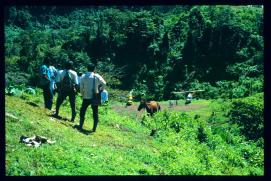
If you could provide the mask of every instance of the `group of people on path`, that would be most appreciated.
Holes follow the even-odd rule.
[[[108,101],[108,94],[104,89],[106,83],[102,76],[96,73],[95,72],[95,65],[90,62],[87,66],[87,72],[78,77],[77,73],[73,69],[73,61],[66,61],[64,65],[64,70],[56,69],[52,64],[49,59],[45,59],[42,66],[40,68],[40,82],[39,84],[43,90],[43,93],[45,108],[52,110],[53,100],[53,96],[57,91],[58,95],[56,102],[56,106],[55,113],[52,115],[57,118],[60,118],[59,114],[59,110],[61,105],[66,98],[69,97],[70,106],[72,111],[71,122],[75,122],[76,112],[75,106],[76,96],[79,91],[83,99],[80,111],[80,118],[79,125],[76,126],[77,129],[82,130],[84,122],[86,110],[90,104],[92,109],[94,122],[92,132],[95,132],[99,121],[98,112],[98,108],[99,104],[94,103],[93,100],[94,96],[103,90],[103,93],[107,94],[102,96],[104,98],[103,101]]]

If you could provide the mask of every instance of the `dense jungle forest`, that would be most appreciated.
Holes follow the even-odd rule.
[[[161,6],[14,6],[6,7],[4,21],[5,81],[5,174],[9,176],[125,175],[205,175],[264,176],[264,95],[263,91],[264,69],[263,5],[203,5],[197,6],[183,5]],[[76,74],[87,72],[86,65],[91,62],[96,65],[96,70],[105,80],[109,100],[98,108],[99,123],[96,132],[91,132],[94,116],[92,107],[86,111],[84,128],[77,129],[84,101],[81,92],[74,92],[75,111],[77,115],[70,120],[71,112],[71,100],[66,99],[61,106],[58,117],[53,116],[61,91],[52,96],[52,108],[46,109],[46,101],[45,88],[41,88],[38,83],[41,78],[39,69],[45,60],[49,60],[60,71],[68,60],[73,61]],[[139,110],[143,98],[158,102],[161,109],[149,116],[147,108]],[[191,91],[195,93],[187,104],[187,94]],[[40,142],[29,143],[34,138]]]
[[[5,17],[5,72],[8,83],[36,85],[38,69],[44,59],[50,59],[61,66],[62,62],[68,59],[74,61],[76,72],[85,72],[85,63],[92,62],[96,64],[99,72],[104,75],[114,95],[117,90],[134,90],[135,97],[141,93],[145,93],[149,99],[166,100],[173,98],[172,91],[199,89],[206,90],[198,96],[205,98],[231,98],[244,97],[263,90],[263,6],[222,6],[110,6],[78,7],[22,6],[6,8]]]

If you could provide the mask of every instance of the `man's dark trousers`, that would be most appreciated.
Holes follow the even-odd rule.
[[[59,109],[61,105],[68,95],[70,103],[70,104],[72,111],[72,116],[71,121],[73,122],[75,118],[76,114],[75,105],[76,93],[72,91],[73,92],[67,92],[61,91],[58,95],[58,96],[56,104],[56,113],[54,114],[58,115],[59,113]]]
[[[44,100],[45,108],[49,109],[50,110],[51,110],[53,102],[53,92],[50,87],[50,83],[47,84],[42,87],[43,91]]]
[[[91,99],[83,99],[82,105],[80,111],[80,123],[79,127],[82,129],[84,121],[86,111],[88,106],[89,106],[90,104],[92,109],[94,122],[93,131],[95,132],[97,127],[98,121],[98,106],[96,105],[91,105],[91,101]]]

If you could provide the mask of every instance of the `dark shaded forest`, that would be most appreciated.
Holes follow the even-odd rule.
[[[55,62],[55,66],[61,69],[64,61],[73,60],[76,72],[84,72],[86,63],[91,62],[96,64],[98,72],[105,77],[111,94],[115,95],[124,90],[134,89],[135,98],[143,93],[150,99],[160,100],[175,99],[171,91],[192,90],[201,89],[206,90],[197,96],[206,99],[221,98],[233,98],[244,97],[263,91],[263,6],[189,6],[88,6],[82,7],[26,6],[10,7],[5,9],[5,76],[8,84],[24,84],[37,87],[38,70],[44,59],[49,59]]]

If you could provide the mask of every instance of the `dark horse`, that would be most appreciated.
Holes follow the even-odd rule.
[[[138,112],[139,111],[144,108],[145,108],[150,115],[153,116],[154,113],[161,110],[161,108],[159,104],[155,101],[149,101],[147,102],[146,100],[142,99],[140,102],[140,104],[138,108]]]

